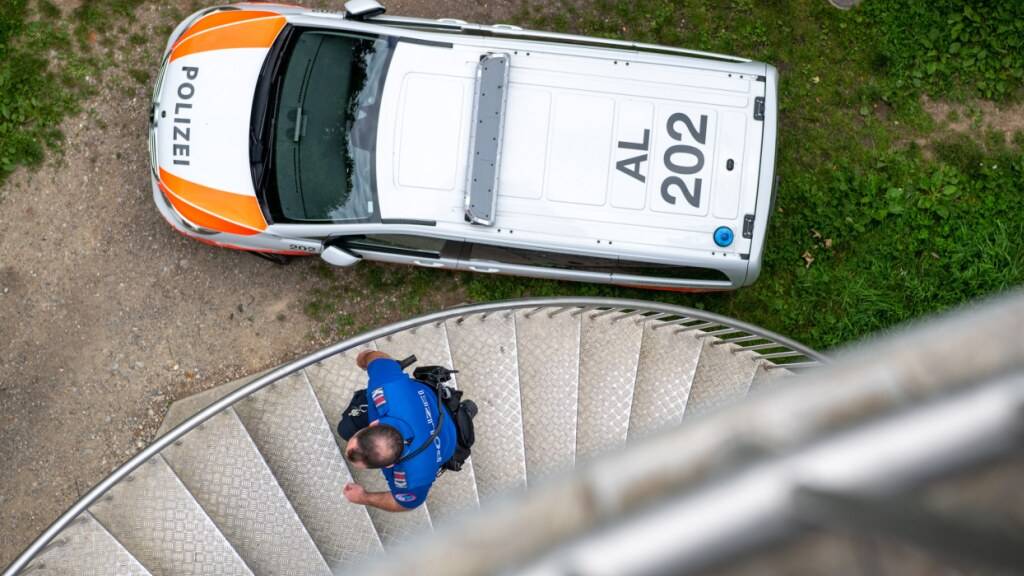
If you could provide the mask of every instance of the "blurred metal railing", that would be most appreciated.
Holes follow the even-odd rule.
[[[526,316],[541,313],[556,315],[566,313],[577,315],[588,314],[593,317],[613,316],[613,321],[655,322],[654,329],[671,329],[679,333],[695,330],[699,338],[709,338],[712,345],[734,342],[733,354],[748,351],[763,359],[767,368],[783,367],[795,370],[810,368],[828,362],[827,357],[799,343],[770,331],[733,319],[705,311],[659,303],[634,300],[602,298],[531,298],[461,306],[399,322],[364,333],[331,346],[273,370],[221,398],[172,429],[127,461],[94,487],[62,515],[5,570],[2,576],[15,576],[78,516],[106,494],[112,487],[129,476],[137,468],[210,418],[256,392],[302,369],[350,349],[389,335],[431,324],[439,324],[452,320],[459,323],[496,314],[511,314],[524,309]]]

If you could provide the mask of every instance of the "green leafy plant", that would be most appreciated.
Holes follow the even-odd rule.
[[[1019,93],[1024,79],[1024,3],[951,0],[924,1],[915,0],[902,2],[865,2],[856,13],[858,24],[868,31],[889,74],[888,86],[894,96],[923,92],[951,97],[980,96],[992,99],[1005,99]]]

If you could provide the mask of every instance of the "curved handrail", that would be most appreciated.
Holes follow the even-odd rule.
[[[1021,535],[979,527],[1000,525],[975,516],[976,493],[943,510],[945,528],[925,521],[918,511],[907,516],[900,495],[921,494],[930,482],[1020,455],[1024,437],[1024,347],[1019,330],[1024,323],[1024,290],[1007,294],[866,342],[838,354],[834,365],[798,376],[771,394],[756,394],[743,402],[625,446],[530,488],[491,501],[485,513],[470,514],[353,569],[352,573],[379,576],[456,576],[486,573],[519,574],[684,574],[745,558],[744,554],[779,546],[808,527],[884,536],[914,544],[926,544],[941,555],[953,553],[1002,568],[1021,566]]]
[[[0,576],[15,576],[23,569],[63,530],[77,517],[95,503],[109,490],[139,467],[204,422],[243,399],[271,384],[305,368],[342,352],[398,332],[433,323],[443,322],[454,318],[530,309],[559,308],[556,313],[574,308],[601,310],[597,314],[624,312],[623,317],[638,315],[638,320],[662,321],[664,325],[678,325],[678,330],[701,330],[711,328],[703,334],[718,337],[747,332],[734,340],[755,341],[765,340],[769,343],[750,347],[788,348],[793,352],[789,357],[805,356],[812,361],[790,364],[776,364],[783,367],[802,368],[830,362],[827,357],[805,346],[778,334],[722,315],[686,307],[632,299],[561,297],[529,298],[459,306],[401,321],[375,329],[342,341],[272,370],[219,399],[179,424],[132,457],[92,488],[46,529]],[[781,358],[777,353],[760,355],[769,361]]]

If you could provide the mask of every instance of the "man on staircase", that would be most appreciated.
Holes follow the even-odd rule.
[[[444,465],[454,458],[459,444],[456,422],[448,408],[438,402],[438,392],[428,384],[414,379],[404,372],[400,363],[380,351],[366,350],[357,355],[356,364],[369,373],[368,388],[357,392],[338,426],[338,432],[347,442],[345,457],[355,467],[381,470],[390,488],[390,492],[369,492],[357,483],[347,483],[343,493],[349,501],[393,512],[400,512],[416,508],[424,502],[433,483]]]

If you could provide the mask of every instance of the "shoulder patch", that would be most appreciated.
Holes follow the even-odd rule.
[[[371,396],[375,407],[379,408],[387,403],[384,392],[382,387],[377,387],[372,391]]]
[[[394,498],[398,501],[407,503],[412,502],[416,500],[416,495],[409,493],[399,493],[394,495]]]
[[[395,471],[393,475],[395,486],[398,488],[407,488],[407,481],[406,472],[402,471]]]

